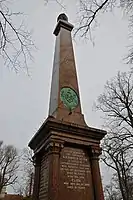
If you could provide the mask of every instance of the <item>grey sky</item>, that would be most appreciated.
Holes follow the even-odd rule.
[[[0,138],[2,140],[7,144],[14,144],[17,148],[22,148],[27,145],[27,144],[47,116],[48,112],[50,86],[55,40],[55,36],[52,34],[56,24],[56,19],[59,13],[62,12],[60,7],[54,3],[51,2],[48,6],[44,6],[43,0],[18,0],[13,6],[17,11],[20,10],[27,14],[27,25],[34,30],[33,37],[38,50],[34,54],[34,63],[29,64],[29,69],[31,76],[30,78],[22,72],[17,74],[4,67],[4,66],[0,68],[0,114],[0,125],[1,129]],[[116,74],[118,70],[128,70],[128,66],[123,64],[122,58],[127,52],[128,37],[127,30],[128,23],[125,18],[123,21],[119,9],[115,14],[107,13],[100,17],[99,26],[93,33],[95,37],[95,47],[89,42],[77,41],[74,45],[76,62],[80,87],[81,99],[82,106],[86,121],[89,126],[99,127],[101,126],[100,113],[92,112],[92,104],[103,90],[104,82]],[[67,7],[67,14],[71,23],[75,24],[75,17],[76,9],[73,3]]]

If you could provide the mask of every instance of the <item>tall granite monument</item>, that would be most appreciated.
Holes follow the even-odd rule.
[[[68,18],[64,13],[58,16],[56,27],[54,33],[56,37],[56,41],[54,59],[51,89],[49,109],[49,115],[38,131],[31,140],[29,144],[30,148],[34,150],[35,170],[35,176],[33,194],[33,200],[104,200],[99,165],[99,155],[101,154],[100,141],[105,135],[105,131],[86,126],[87,125],[84,119],[81,108],[80,97],[77,78],[73,48],[71,34],[73,27],[73,25],[68,22]]]

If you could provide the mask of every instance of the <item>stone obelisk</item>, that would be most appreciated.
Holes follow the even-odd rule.
[[[51,88],[49,110],[49,114],[46,120],[32,139],[29,144],[30,148],[34,150],[35,170],[35,175],[33,195],[33,200],[89,200],[104,200],[99,165],[99,155],[101,154],[100,141],[105,136],[106,132],[102,130],[88,127],[84,119],[81,108],[80,97],[78,85],[74,54],[71,35],[73,25],[68,22],[68,17],[64,14],[60,14],[57,20],[57,24],[54,33],[56,37],[55,51],[54,58],[52,79]]]

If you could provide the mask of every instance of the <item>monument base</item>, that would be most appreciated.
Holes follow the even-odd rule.
[[[101,139],[105,136],[106,132],[101,130],[92,128],[85,126],[81,126],[58,120],[52,117],[48,117],[45,122],[31,141],[28,145],[34,150],[35,170],[35,181],[33,195],[33,200],[89,200],[104,200],[99,167],[99,156],[101,153],[101,149],[99,145]]]

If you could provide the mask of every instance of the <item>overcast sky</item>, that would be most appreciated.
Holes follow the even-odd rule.
[[[30,78],[25,73],[21,72],[17,74],[4,67],[5,66],[0,67],[0,129],[0,140],[3,140],[7,144],[12,144],[19,148],[24,148],[46,118],[48,113],[49,98],[52,69],[53,58],[55,42],[55,36],[52,34],[56,24],[56,19],[58,15],[62,11],[59,6],[52,2],[49,5],[45,6],[43,0],[18,0],[13,6],[14,9],[18,11],[22,11],[27,14],[26,19],[29,28],[33,29],[33,38],[38,49],[38,51],[34,52],[34,63],[29,64]],[[95,46],[90,42],[77,41],[74,45],[75,56],[81,97],[82,106],[86,121],[88,125],[100,128],[102,124],[100,118],[100,113],[94,112],[92,111],[92,107],[99,94],[102,93],[105,82],[112,77],[115,76],[118,70],[126,71],[130,68],[123,63],[122,59],[127,52],[128,38],[128,23],[122,16],[119,10],[113,14],[108,12],[99,18],[99,25],[93,34],[95,38]],[[76,16],[75,18],[76,8],[72,3],[67,6],[66,13],[69,18],[69,22],[75,24]]]

